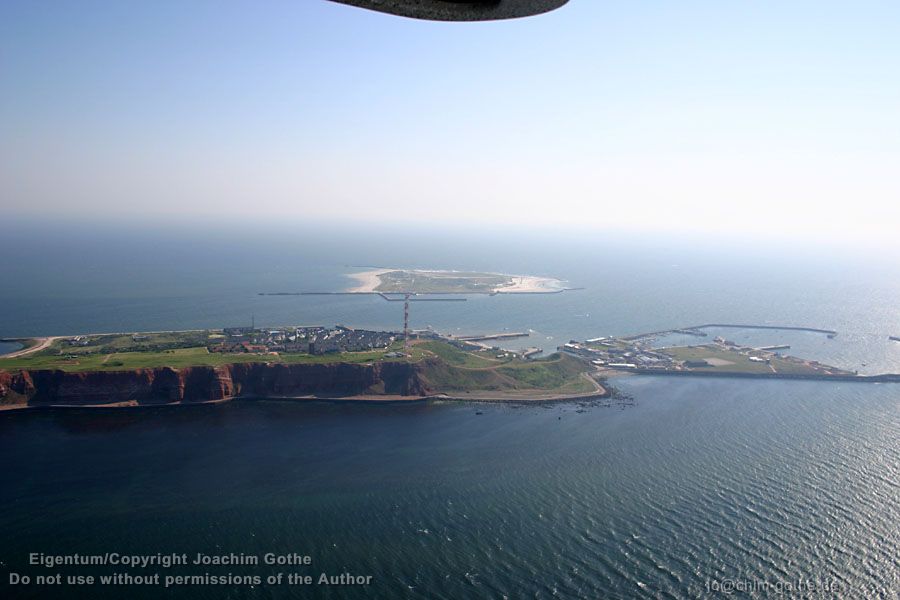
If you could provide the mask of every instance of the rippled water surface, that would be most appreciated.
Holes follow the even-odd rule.
[[[373,575],[369,588],[203,587],[168,589],[82,588],[80,597],[107,597],[546,598],[706,598],[728,585],[737,597],[802,596],[798,585],[815,586],[813,597],[896,598],[900,583],[900,384],[624,378],[615,384],[637,401],[629,407],[526,407],[437,404],[366,406],[241,401],[225,405],[130,411],[0,414],[1,574],[43,572],[26,564],[28,553],[303,553],[314,560],[298,572]],[[560,277],[583,290],[548,296],[471,297],[468,302],[416,304],[411,324],[456,333],[532,331],[520,344],[552,349],[570,339],[627,334],[714,322],[804,325],[840,331],[834,340],[820,334],[731,330],[725,336],[748,345],[791,344],[790,352],[860,372],[900,372],[900,344],[887,339],[900,333],[900,268],[887,257],[859,257],[765,247],[737,248],[713,242],[620,239],[452,237],[290,232],[224,232],[52,231],[43,224],[33,231],[13,227],[0,241],[0,338],[93,332],[202,328],[246,324],[332,324],[395,329],[403,322],[399,306],[371,297],[259,296],[257,292],[340,289],[355,265],[484,270]],[[272,574],[272,567],[173,568],[169,574]],[[47,597],[49,590],[5,587],[2,596]]]
[[[350,572],[375,576],[371,588],[314,588],[313,597],[509,598],[700,597],[711,582],[731,579],[782,584],[805,580],[839,587],[842,597],[891,598],[900,587],[900,469],[900,390],[895,386],[811,382],[671,381],[661,378],[631,378],[617,383],[637,401],[630,407],[527,407],[458,405],[368,406],[247,402],[182,410],[95,413],[79,412],[8,415],[0,418],[0,447],[7,465],[0,476],[5,499],[0,525],[5,534],[2,567],[22,572],[26,552],[95,552],[298,552],[312,554],[314,564],[297,572]],[[233,590],[231,597],[287,597],[287,587]],[[208,572],[271,572],[267,567],[212,567]],[[214,597],[214,589],[190,588],[190,597]]]

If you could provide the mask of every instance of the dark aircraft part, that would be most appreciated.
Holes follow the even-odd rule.
[[[391,14],[414,18],[443,21],[479,21],[507,19],[536,15],[556,9],[567,3],[569,0],[330,0],[332,1]]]

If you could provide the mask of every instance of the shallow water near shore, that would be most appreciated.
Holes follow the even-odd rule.
[[[0,356],[10,353],[14,352],[23,348],[22,344],[15,342],[4,342],[0,341]]]
[[[313,565],[288,572],[374,575],[371,588],[313,588],[309,597],[564,597],[703,596],[709,581],[728,579],[837,582],[845,597],[886,597],[900,586],[899,535],[900,396],[897,386],[803,382],[705,380],[674,383],[664,378],[621,378],[618,387],[636,398],[635,406],[580,409],[577,405],[525,406],[437,403],[385,406],[255,401],[160,411],[44,412],[0,416],[0,447],[7,464],[0,477],[6,501],[0,524],[6,539],[1,558],[4,571],[38,574],[41,568],[25,566],[27,552],[64,553],[299,553],[312,555]],[[263,566],[173,567],[169,573],[266,574],[283,569]],[[290,588],[263,586],[231,593],[235,597],[289,597]],[[181,588],[177,597],[221,597],[215,586]],[[92,597],[119,597],[121,589],[91,589]],[[129,597],[152,597],[152,591],[128,587]],[[114,572],[100,567],[71,568],[63,572]]]

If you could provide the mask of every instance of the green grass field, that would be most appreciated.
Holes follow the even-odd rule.
[[[282,363],[325,364],[341,362],[350,363],[368,363],[384,359],[386,352],[402,350],[402,342],[396,342],[388,349],[371,351],[320,355],[301,353],[262,354],[252,353],[210,353],[206,347],[217,345],[225,338],[221,331],[206,330],[202,331],[129,334],[110,334],[87,336],[88,346],[73,345],[66,339],[56,339],[49,348],[17,358],[0,358],[0,370],[32,369],[62,370],[70,372],[131,370],[140,368],[210,366],[240,363]],[[406,358],[392,358],[391,360],[419,360],[430,353],[414,346]],[[36,340],[29,340],[33,346]]]
[[[0,369],[11,370],[24,369],[28,370],[55,369],[71,372],[128,370],[144,368],[171,367],[176,368],[195,366],[215,366],[240,363],[284,363],[323,364],[340,362],[349,363],[368,363],[383,359],[385,351],[333,354],[325,355],[291,354],[270,355],[209,353],[205,347],[168,350],[160,352],[128,352],[105,354],[84,354],[69,358],[64,356],[40,354],[10,359],[0,359]]]
[[[394,292],[441,293],[489,293],[499,287],[509,284],[513,280],[510,276],[482,273],[461,272],[457,273],[451,273],[431,271],[414,271],[398,270],[385,273],[379,276],[380,282],[375,291],[387,293]]]
[[[486,352],[467,352],[445,342],[439,341],[426,341],[415,345],[415,347],[429,352],[443,359],[449,364],[468,368],[489,368],[496,367],[512,359],[499,359],[495,358],[495,354]]]
[[[474,368],[449,364],[445,361],[429,369],[424,375],[433,388],[448,393],[475,393],[479,391],[498,393],[537,392],[544,394],[572,394],[589,393],[596,388],[581,375],[589,370],[582,362],[570,356],[556,354],[544,359],[530,360],[513,359],[493,368],[478,367]]]
[[[545,359],[525,362],[517,361],[498,368],[498,372],[526,385],[536,388],[545,389],[558,389],[580,381],[588,385],[580,376],[586,370],[584,365],[579,361],[567,355],[557,354]]]
[[[749,356],[740,352],[730,350],[714,345],[666,348],[659,351],[665,353],[680,361],[689,361],[708,360],[713,362],[710,366],[692,368],[699,371],[710,371],[767,374],[775,373],[792,374],[822,374],[826,367],[817,367],[809,365],[797,359],[776,357],[772,357],[769,363],[751,361]],[[841,372],[837,369],[830,368],[834,372]]]

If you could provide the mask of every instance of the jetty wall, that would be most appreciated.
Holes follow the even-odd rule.
[[[728,371],[673,370],[632,368],[619,370],[623,373],[634,373],[647,375],[693,377],[707,377],[757,379],[806,380],[834,381],[867,383],[900,383],[900,374],[856,375],[837,375],[815,374],[785,373],[756,373]]]

